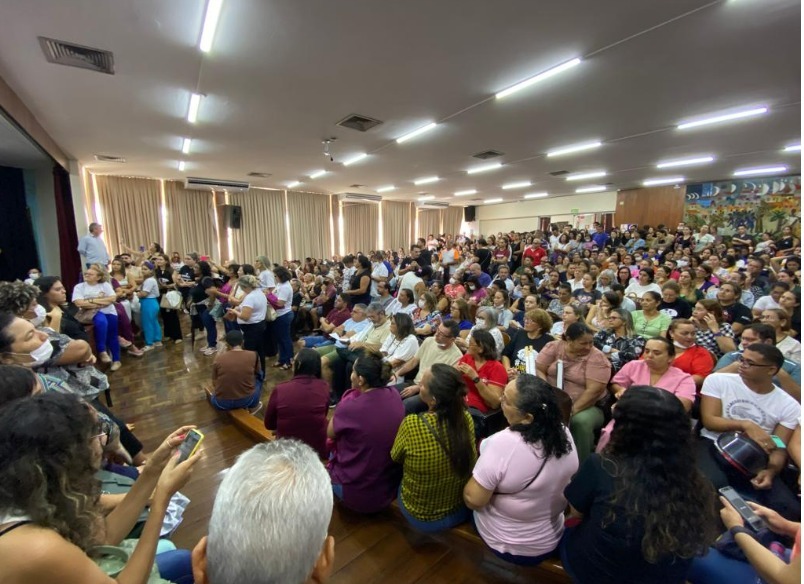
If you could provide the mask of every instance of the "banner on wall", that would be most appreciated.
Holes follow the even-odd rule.
[[[791,226],[795,236],[801,238],[801,176],[783,177],[757,178],[687,185],[684,218],[685,223],[695,230],[707,223],[718,235],[733,235],[739,225],[745,225],[750,233],[770,232],[775,237],[781,233],[783,227]]]

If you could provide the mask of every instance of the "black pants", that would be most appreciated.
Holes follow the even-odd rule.
[[[175,340],[182,340],[182,334],[178,310],[168,309],[160,307],[160,315],[161,315],[164,327],[164,337]]]
[[[778,476],[774,478],[771,488],[762,490],[754,488],[749,479],[733,467],[728,464],[717,451],[714,442],[704,437],[698,437],[696,444],[696,451],[698,468],[707,476],[717,490],[726,486],[731,486],[745,498],[775,510],[789,520],[799,522],[801,515],[800,504],[797,497],[784,484]]]
[[[273,324],[275,323],[271,322],[265,321],[265,327],[263,333],[263,353],[265,357],[275,357],[278,353],[278,348]]]
[[[250,324],[239,324],[240,329],[243,334],[243,348],[246,350],[256,351],[258,355],[260,363],[262,375],[265,376],[265,357],[264,334],[266,326],[266,321]]]
[[[90,403],[95,409],[105,414],[118,426],[120,433],[120,440],[121,444],[129,454],[133,458],[142,451],[143,445],[127,427],[125,423],[119,419],[105,406],[97,398]]]

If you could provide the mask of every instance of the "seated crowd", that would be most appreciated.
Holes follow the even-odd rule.
[[[334,551],[327,529],[334,499],[356,513],[376,513],[395,502],[412,529],[433,534],[469,521],[492,554],[513,565],[533,566],[558,555],[573,582],[654,582],[799,581],[800,507],[796,477],[800,463],[800,247],[790,233],[760,248],[743,227],[729,240],[680,224],[673,235],[663,225],[623,233],[595,224],[591,230],[564,229],[473,237],[430,236],[403,250],[273,264],[263,255],[250,264],[216,263],[193,252],[168,258],[155,242],[145,253],[128,249],[108,266],[90,264],[68,301],[66,285],[52,275],[0,283],[0,429],[0,562],[16,582],[43,582],[68,569],[64,582],[104,582],[99,545],[119,546],[142,523],[115,578],[121,582],[146,581],[152,570],[171,582],[243,583],[270,572],[274,582],[323,582],[331,570]],[[220,409],[259,408],[267,366],[291,372],[291,378],[272,388],[263,421],[278,439],[245,452],[221,483],[206,536],[191,554],[159,542],[161,521],[173,494],[186,482],[201,453],[180,462],[172,455],[191,427],[178,428],[146,459],[138,439],[97,398],[111,381],[96,365],[111,373],[121,368],[121,346],[137,359],[162,345],[163,338],[181,344],[183,312],[207,340],[201,354],[213,356],[211,404]],[[716,490],[734,488],[793,553],[781,559],[769,552]],[[750,473],[723,454],[721,442],[735,433],[757,449],[763,466]],[[98,476],[105,472],[131,480],[124,497],[102,494]],[[716,539],[725,526],[734,544],[726,552]],[[16,550],[36,549],[36,566]]]

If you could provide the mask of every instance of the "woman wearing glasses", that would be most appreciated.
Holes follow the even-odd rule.
[[[634,334],[633,325],[630,313],[623,309],[617,308],[608,313],[607,326],[594,334],[594,346],[605,354],[610,361],[614,372],[618,371],[627,363],[639,358],[642,354],[646,342],[644,338]]]

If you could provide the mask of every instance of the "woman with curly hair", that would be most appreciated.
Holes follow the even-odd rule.
[[[93,474],[100,468],[102,448],[107,438],[108,426],[99,423],[94,413],[74,395],[47,394],[18,400],[0,410],[0,527],[0,559],[4,580],[17,583],[59,582],[63,584],[87,584],[109,582],[111,578],[88,556],[96,545],[119,545],[150,500],[150,513],[135,548],[114,581],[123,583],[146,582],[151,572],[163,519],[172,495],[187,482],[200,452],[181,464],[173,454],[191,425],[173,432],[154,452],[131,490],[115,510],[105,517],[99,507],[100,484]],[[175,581],[189,576],[189,552],[173,552],[172,566],[162,565],[161,577]]]
[[[593,454],[583,464],[564,492],[573,515],[581,518],[580,524],[567,530],[560,547],[563,566],[574,582],[601,584],[684,583],[694,556],[701,555],[716,538],[715,495],[712,485],[696,467],[689,417],[677,397],[664,390],[648,386],[635,386],[624,394],[614,411],[615,426],[608,447],[600,454]]]
[[[474,518],[478,533],[495,554],[503,559],[519,565],[536,565],[554,552],[564,532],[564,512],[567,502],[562,492],[578,468],[578,457],[554,391],[546,382],[530,374],[522,374],[506,386],[501,399],[503,413],[510,426],[486,439],[481,446],[481,455],[463,492],[466,505],[475,511]]]

